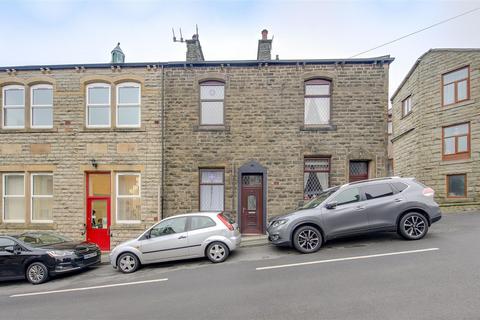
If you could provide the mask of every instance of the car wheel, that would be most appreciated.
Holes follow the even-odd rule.
[[[209,260],[214,263],[220,263],[226,260],[229,255],[229,250],[228,246],[221,242],[213,242],[208,246],[206,250],[206,254]]]
[[[311,253],[315,252],[319,250],[322,244],[322,236],[319,230],[314,227],[310,226],[305,226],[298,228],[295,232],[293,236],[293,243],[295,248],[302,253]]]
[[[427,234],[428,230],[428,222],[424,215],[416,212],[410,212],[403,216],[399,224],[399,232],[402,237],[408,240],[418,240],[422,238]]]
[[[119,256],[117,265],[119,269],[122,273],[132,273],[136,271],[139,268],[140,264],[139,260],[135,254],[131,253],[127,252],[129,253],[124,253]]]
[[[43,263],[39,262],[33,262],[33,263],[29,265],[26,271],[26,277],[29,282],[35,285],[40,284],[46,281],[48,281],[47,280],[49,276],[47,267]]]

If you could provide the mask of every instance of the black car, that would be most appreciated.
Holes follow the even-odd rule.
[[[53,233],[37,232],[31,232],[13,236],[0,236],[0,280],[26,279],[33,284],[39,284],[44,282],[51,276],[88,267],[100,263],[101,259],[101,252],[98,246],[94,243],[80,242],[76,242],[62,236]]]

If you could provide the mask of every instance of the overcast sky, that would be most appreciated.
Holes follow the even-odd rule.
[[[191,38],[197,23],[205,60],[255,59],[260,32],[264,27],[270,31],[269,36],[274,36],[272,56],[279,55],[281,59],[336,58],[347,58],[353,55],[422,28],[480,6],[480,0],[458,1],[427,0],[421,1],[394,0],[288,1],[249,1],[245,0],[227,1],[183,1],[124,0],[118,1],[97,0],[79,1],[68,0],[20,1],[2,0],[0,4],[0,66],[9,66],[41,64],[89,63],[110,62],[110,52],[119,41],[126,56],[126,62],[176,61],[185,59],[185,44],[172,42],[171,28],[182,28],[184,38]],[[366,57],[390,55],[396,59],[391,66],[390,79],[390,96],[397,87],[417,58],[430,48],[461,47],[480,47],[480,10],[361,56]]]

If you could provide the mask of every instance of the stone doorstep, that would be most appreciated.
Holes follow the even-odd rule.
[[[240,247],[252,247],[259,246],[268,245],[268,237],[265,235],[243,235],[242,237],[242,241]],[[101,260],[101,264],[110,264],[109,257],[109,251],[103,251],[102,253]]]

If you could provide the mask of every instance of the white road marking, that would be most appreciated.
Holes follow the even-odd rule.
[[[70,292],[90,290],[98,289],[115,287],[133,285],[160,282],[167,281],[168,279],[169,278],[164,278],[162,279],[158,279],[142,281],[122,283],[113,284],[97,286],[78,288],[67,289],[61,290],[46,291],[42,292],[37,292],[21,294],[12,295],[10,296],[11,298],[18,297],[41,295]]]
[[[380,257],[398,255],[416,253],[432,251],[436,251],[440,248],[426,248],[428,249],[423,249],[407,251],[394,252],[388,253],[368,255],[362,256],[358,256],[342,258],[315,261],[299,263],[296,263],[281,265],[262,267],[256,268],[257,271],[275,269],[292,267],[308,265],[336,262],[354,260],[373,258]]]

